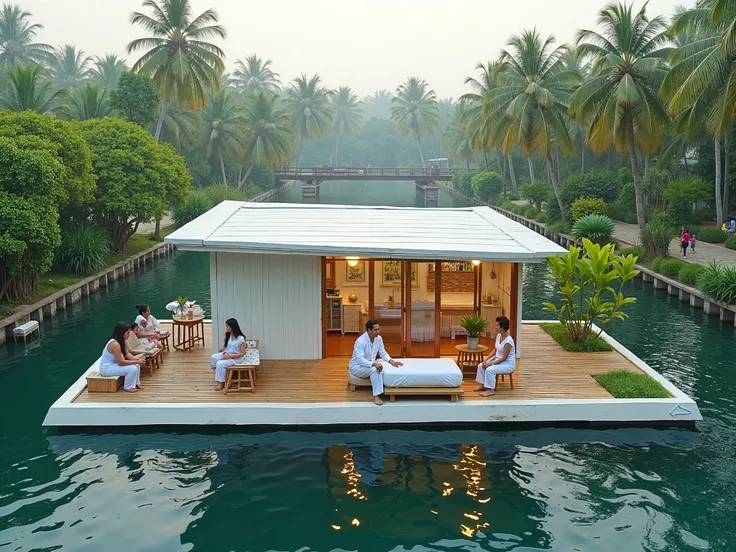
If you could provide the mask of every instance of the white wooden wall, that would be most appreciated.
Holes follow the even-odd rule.
[[[213,344],[216,351],[221,346],[224,336],[224,323],[229,318],[236,318],[248,338],[259,339],[261,358],[281,360],[292,359],[321,359],[321,308],[320,257],[296,255],[272,255],[225,253],[211,253],[210,270],[212,304]]]

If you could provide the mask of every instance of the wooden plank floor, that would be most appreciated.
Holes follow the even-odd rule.
[[[313,361],[262,361],[255,393],[239,392],[222,393],[214,391],[214,374],[209,365],[210,348],[198,346],[190,353],[173,350],[165,354],[163,366],[149,378],[147,371],[142,372],[143,390],[137,393],[88,393],[86,389],[76,398],[74,402],[97,403],[125,402],[140,403],[222,402],[283,402],[288,403],[370,401],[370,388],[360,388],[354,393],[347,389],[347,358],[331,358]],[[463,384],[465,394],[461,401],[510,399],[521,400],[610,398],[608,392],[596,383],[592,375],[614,370],[640,370],[617,352],[593,353],[567,353],[546,333],[536,325],[523,325],[523,358],[518,360],[514,380],[515,390],[510,389],[508,381],[499,383],[496,396],[489,399],[480,397],[471,390],[478,384],[467,378]],[[206,342],[211,343],[211,326],[205,325]],[[445,400],[438,397],[431,400]]]

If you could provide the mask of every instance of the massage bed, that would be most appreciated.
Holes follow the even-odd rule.
[[[394,403],[396,395],[441,395],[450,396],[450,401],[455,402],[459,396],[463,394],[462,383],[464,377],[453,358],[410,358],[408,359],[394,359],[403,362],[403,366],[394,367],[384,361],[380,361],[383,366],[384,380],[384,392]],[[348,372],[348,381],[352,390],[357,386],[371,386],[370,379],[356,377]]]

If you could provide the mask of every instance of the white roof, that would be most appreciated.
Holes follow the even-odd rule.
[[[165,238],[165,242],[177,245],[181,250],[200,251],[228,251],[250,253],[356,256],[384,259],[512,261],[533,261],[567,252],[563,248],[532,230],[487,207],[476,207],[443,209],[272,203],[260,203],[225,201]]]

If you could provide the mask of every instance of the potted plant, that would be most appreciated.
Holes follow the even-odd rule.
[[[488,325],[488,320],[477,314],[461,317],[459,321],[461,326],[467,333],[467,344],[470,349],[477,349],[478,347],[479,335],[484,332]]]
[[[177,300],[176,301],[178,305],[177,313],[178,313],[181,319],[185,318],[185,310],[186,304],[188,300],[186,297],[179,296]]]

